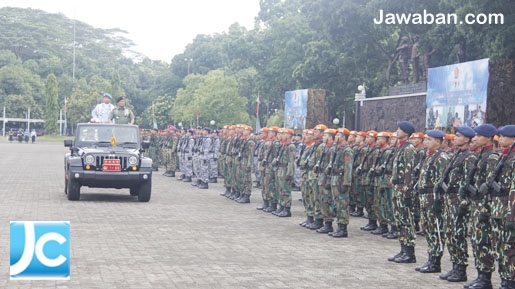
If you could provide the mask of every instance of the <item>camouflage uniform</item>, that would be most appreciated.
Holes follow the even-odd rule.
[[[346,143],[345,145],[337,146],[331,172],[331,190],[335,208],[335,213],[336,221],[338,224],[349,225],[349,212],[348,208],[349,202],[350,187],[352,183],[354,152]]]
[[[304,223],[300,224],[305,227],[305,226],[310,225],[313,221],[314,216],[313,213],[313,208],[314,204],[311,203],[311,199],[308,194],[309,190],[308,169],[308,162],[311,155],[316,147],[313,142],[306,144],[302,154],[298,162],[301,172],[301,184],[300,186],[302,199],[307,219]]]
[[[216,135],[211,138],[211,146],[209,152],[208,163],[209,161],[209,182],[217,182],[217,178],[219,173],[218,159],[220,148],[220,138]]]
[[[320,166],[316,169],[316,164],[320,162],[326,144],[321,141],[314,146],[316,146],[308,161],[308,170],[309,168],[308,177],[308,181],[309,185],[308,196],[310,199],[310,201],[313,205],[313,216],[316,221],[309,229],[318,229],[317,226],[320,226],[323,221],[322,217],[322,213],[319,202],[316,197],[319,193],[320,189],[318,179],[319,175],[316,171],[320,169]]]
[[[388,199],[386,196],[386,187],[388,186],[388,182],[383,178],[383,176],[386,170],[386,164],[391,158],[388,157],[393,153],[393,148],[386,145],[381,148],[374,166],[372,171],[370,172],[370,176],[374,181],[374,211],[378,221],[381,226],[386,228],[390,222],[390,217],[389,212],[391,212],[391,208],[388,207]],[[391,189],[390,191],[390,200],[391,198]]]
[[[350,215],[354,216],[363,216],[363,209],[365,206],[365,202],[363,188],[363,171],[360,167],[363,161],[368,150],[368,144],[364,144],[358,148],[354,158],[354,165],[356,168],[353,175],[352,179],[354,183],[352,194],[350,199],[351,203],[351,207],[356,206],[356,211]]]
[[[249,138],[247,139],[243,139],[242,144],[241,156],[240,165],[239,171],[241,172],[241,180],[240,178],[241,186],[240,184],[241,190],[241,195],[244,195],[245,201],[242,200],[237,202],[248,202],[248,198],[251,194],[252,186],[252,169],[254,165],[254,152],[256,143],[253,139]]]
[[[327,223],[332,224],[332,220],[334,216],[334,207],[332,194],[331,187],[331,170],[333,169],[328,169],[328,166],[332,166],[336,149],[336,143],[332,142],[333,143],[326,143],[324,149],[323,155],[319,162],[318,184],[319,190],[315,192],[315,207],[318,207],[320,211],[322,219]]]
[[[395,148],[390,146],[386,148],[384,154],[383,152],[383,157],[386,157],[386,161],[378,163],[380,174],[379,186],[380,190],[380,198],[379,202],[380,214],[383,217],[387,219],[387,223],[390,224],[391,228],[389,234],[383,236],[390,238],[397,238],[397,223],[395,222],[394,211],[394,206],[392,197],[393,191],[393,186],[391,182],[393,162],[395,153],[396,152]],[[376,166],[376,173],[378,168]]]
[[[287,211],[281,215],[280,212],[277,212],[278,215],[286,217],[290,215],[290,210],[292,198],[291,191],[291,187],[293,182],[295,157],[296,148],[294,144],[290,142],[282,144],[282,150],[278,158],[277,164],[276,181],[278,191],[279,199],[279,205]]]
[[[369,221],[369,225],[364,226],[360,228],[367,231],[375,230],[377,227],[377,217],[376,213],[373,209],[374,199],[374,193],[376,185],[375,180],[375,176],[371,175],[369,172],[373,167],[379,153],[379,147],[375,145],[368,148],[367,152],[364,157],[361,164],[361,168],[362,172],[361,177],[361,191],[362,195],[361,199],[364,200],[364,204],[368,215]]]

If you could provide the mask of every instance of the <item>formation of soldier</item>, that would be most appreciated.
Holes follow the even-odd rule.
[[[291,217],[292,191],[297,186],[300,190],[306,218],[300,225],[310,230],[336,238],[349,237],[347,228],[351,216],[368,218],[368,223],[360,229],[390,239],[398,239],[401,251],[387,260],[397,263],[415,263],[416,234],[424,236],[428,246],[428,260],[414,270],[423,273],[441,273],[441,260],[446,246],[453,266],[450,271],[440,275],[440,279],[455,282],[467,281],[469,227],[472,229],[470,241],[478,277],[464,287],[469,288],[492,288],[491,278],[496,264],[501,278],[501,288],[515,288],[515,203],[515,124],[498,128],[487,123],[473,128],[460,125],[452,135],[439,130],[416,132],[413,124],[407,121],[399,121],[396,132],[350,131],[345,128],[331,129],[322,124],[302,131],[302,135],[296,135],[292,129],[273,127],[262,128],[257,134],[252,134],[252,127],[245,125],[228,125],[217,131],[206,128],[178,131],[172,126],[159,134],[156,130],[150,137],[151,147],[149,151],[157,169],[161,165],[165,167],[165,176],[175,176],[175,171],[181,171],[179,179],[205,189],[219,177],[223,178],[225,191],[220,194],[239,203],[249,203],[254,178],[256,188],[260,188],[263,202],[257,209],[281,217]]]

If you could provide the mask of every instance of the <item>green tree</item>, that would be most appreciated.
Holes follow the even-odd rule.
[[[44,118],[45,122],[44,126],[46,134],[52,134],[58,132],[58,127],[57,122],[59,113],[58,104],[58,84],[55,76],[52,72],[47,78],[45,84],[45,103]]]

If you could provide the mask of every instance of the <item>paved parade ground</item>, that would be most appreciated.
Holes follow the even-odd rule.
[[[1,140],[0,149],[3,154],[0,170],[0,216],[3,223],[0,238],[0,249],[3,257],[0,263],[0,288],[69,288],[344,288],[462,288],[463,283],[455,283],[439,280],[438,274],[424,274],[414,271],[414,267],[427,261],[425,239],[418,237],[416,246],[417,264],[396,264],[387,261],[387,257],[398,252],[400,247],[396,240],[390,240],[359,230],[368,221],[363,218],[352,218],[349,227],[349,238],[337,239],[298,226],[304,219],[302,203],[298,201],[301,192],[294,192],[291,218],[280,218],[254,209],[261,204],[261,190],[253,189],[250,204],[240,204],[220,196],[223,180],[204,191],[172,178],[164,177],[161,170],[153,174],[152,197],[149,203],[139,203],[135,197],[130,197],[128,190],[81,188],[81,201],[68,201],[64,192],[63,156],[68,150],[60,143],[17,144]],[[9,221],[70,221],[71,269],[70,281],[29,281],[9,280]],[[477,277],[471,256],[468,271],[469,281]],[[442,271],[450,270],[449,254],[444,252]],[[493,272],[494,289],[499,287],[498,273]]]

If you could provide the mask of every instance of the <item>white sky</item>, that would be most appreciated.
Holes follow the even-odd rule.
[[[15,7],[39,9],[51,13],[61,13],[71,19],[75,19],[86,23],[94,27],[103,29],[118,28],[127,31],[126,38],[131,39],[137,46],[133,49],[155,60],[161,60],[169,63],[174,56],[183,52],[186,46],[199,34],[209,34],[226,32],[229,26],[236,22],[250,30],[259,11],[259,0],[147,0],[141,1],[97,0],[0,0],[0,7]]]

